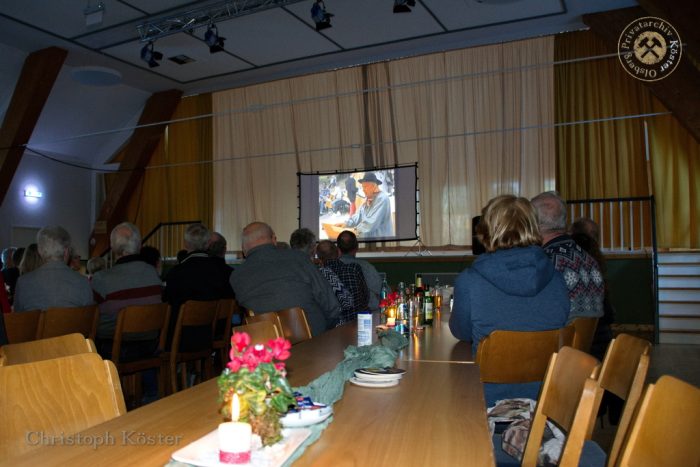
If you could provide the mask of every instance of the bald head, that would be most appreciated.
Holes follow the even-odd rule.
[[[536,210],[538,223],[544,243],[566,232],[566,226],[567,216],[565,203],[556,192],[545,192],[538,195],[530,201]]]
[[[244,254],[246,254],[252,249],[258,246],[268,244],[274,244],[276,240],[275,234],[270,226],[262,222],[253,222],[244,227],[242,234],[242,249]]]

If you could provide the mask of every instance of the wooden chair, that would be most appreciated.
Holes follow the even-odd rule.
[[[547,331],[494,331],[479,343],[475,361],[480,367],[481,381],[485,383],[523,383],[543,381],[551,355],[559,350],[562,331],[571,336],[570,332],[555,329]]]
[[[213,339],[213,331],[214,323],[217,312],[217,300],[207,301],[199,301],[189,300],[180,306],[178,317],[173,335],[171,349],[164,357],[167,358],[170,375],[172,393],[178,392],[177,377],[177,369],[181,367],[181,380],[183,388],[187,388],[187,362],[195,363],[195,368],[200,380],[212,378],[212,363],[211,359]],[[183,330],[188,327],[208,327],[209,329],[208,338],[202,344],[202,348],[192,351],[181,351]],[[205,362],[202,370],[202,362]]]
[[[240,310],[236,300],[232,299],[220,299],[217,304],[217,311],[216,318],[214,322],[214,335],[213,348],[214,352],[218,354],[221,368],[225,367],[228,360],[228,350],[230,346],[232,323],[232,318],[234,314],[239,314]],[[220,333],[216,332],[220,329]]]
[[[304,310],[300,306],[278,311],[277,313],[285,339],[289,340],[292,345],[311,339],[312,335]]]
[[[245,324],[249,324],[264,321],[269,321],[275,326],[277,335],[282,337],[284,334],[282,324],[278,315],[277,312],[266,312],[268,313],[255,314],[248,316],[244,316],[244,320]]]
[[[8,313],[3,316],[8,340],[9,344],[13,344],[31,341],[36,339],[42,325],[43,315],[40,309],[31,311],[15,312]]]
[[[84,353],[96,353],[96,349],[94,343],[89,339],[84,338],[81,334],[76,333],[67,335],[14,344],[9,344],[0,348],[0,366],[12,365],[28,363]]]
[[[126,410],[115,366],[111,361],[103,361],[97,353],[87,353],[71,356],[0,368],[0,411],[2,418],[0,425],[0,459],[6,461],[13,456],[17,456],[42,444],[38,442],[34,447],[27,437],[34,434],[40,442],[39,436],[50,436],[71,435],[123,414]]]
[[[43,324],[39,331],[38,338],[45,338],[58,336],[78,332],[82,334],[87,338],[95,340],[96,331],[99,318],[99,313],[97,305],[90,305],[82,307],[73,307],[49,308],[44,311]]]
[[[620,334],[617,338],[613,339],[608,347],[599,378],[599,384],[603,390],[611,392],[626,402],[619,421],[613,444],[608,455],[607,465],[615,465],[622,445],[641,395],[649,368],[651,345],[649,341],[626,334]]]
[[[139,406],[141,398],[141,390],[140,379],[135,377],[144,370],[153,369],[159,370],[159,396],[163,397],[166,382],[165,373],[162,369],[162,358],[160,354],[164,353],[170,316],[170,306],[166,303],[156,304],[128,306],[120,310],[117,318],[112,348],[111,357],[118,371],[124,387],[129,383],[133,400],[132,406]],[[153,335],[157,342],[152,355],[132,360],[122,361],[122,346],[125,342],[129,342],[129,334],[142,334],[149,333]],[[141,342],[132,340],[131,342]]]
[[[679,466],[700,466],[700,445],[698,441],[698,422],[700,418],[700,389],[671,376],[664,375],[654,384],[649,384],[642,400],[617,464],[624,467]]]
[[[599,318],[585,318],[581,317],[573,320],[572,323],[575,330],[572,346],[573,347],[589,354],[595,334]]]
[[[251,343],[255,344],[258,343],[266,343],[270,340],[279,337],[276,327],[269,321],[265,320],[235,327],[233,332],[243,332],[248,333],[251,339]]]

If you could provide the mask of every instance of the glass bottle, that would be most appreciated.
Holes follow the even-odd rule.
[[[429,285],[426,284],[426,289],[425,294],[423,298],[424,321],[426,325],[433,325],[433,316],[434,310],[433,295],[431,294]]]

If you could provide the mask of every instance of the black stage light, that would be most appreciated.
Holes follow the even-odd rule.
[[[154,50],[154,42],[151,41],[141,49],[141,59],[147,63],[151,69],[160,65],[157,61],[162,60],[163,54]]]
[[[217,27],[213,25],[207,29],[205,34],[204,39],[210,50],[210,53],[220,52],[224,50],[224,44],[225,38],[219,36]]]
[[[415,6],[415,0],[410,1],[404,0],[395,0],[394,3],[393,9],[393,13],[410,13],[411,11],[410,7],[408,5],[412,3],[411,7],[412,6]]]
[[[316,26],[316,32],[333,26],[330,23],[330,18],[334,16],[333,14],[327,12],[325,8],[325,3],[321,0],[316,0],[311,9],[311,16]]]

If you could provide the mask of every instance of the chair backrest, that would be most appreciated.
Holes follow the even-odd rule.
[[[494,331],[479,343],[477,351],[476,362],[480,368],[481,381],[485,383],[519,383],[543,381],[550,358],[560,347],[560,329],[544,331]]]
[[[262,343],[266,343],[271,339],[279,338],[279,335],[276,328],[271,321],[266,320],[238,326],[233,328],[233,332],[244,332],[249,335],[253,344]]]
[[[277,312],[278,317],[281,324],[283,335],[293,345],[312,338],[311,332],[304,310],[298,306],[286,309]]]
[[[218,299],[216,317],[214,324],[214,338],[226,341],[230,340],[233,314],[240,314],[240,309],[236,300],[232,298],[225,299]]]
[[[594,357],[570,347],[564,347],[552,355],[533,417],[530,431],[523,456],[522,466],[536,466],[546,421],[550,420],[554,422],[567,433],[566,441],[562,450],[559,465],[564,467],[578,465],[582,449],[590,427],[594,422],[602,391],[599,386],[597,380],[600,365]]]
[[[217,300],[203,301],[188,300],[180,306],[178,316],[173,335],[171,351],[175,354],[180,347],[184,327],[203,327],[208,326],[210,330],[208,342],[213,342],[213,333],[214,323],[217,313]]]
[[[700,445],[698,441],[698,423],[700,419],[700,389],[671,376],[663,375],[656,383],[648,386],[640,405],[619,459],[618,466],[640,467],[665,465],[672,466],[700,466]]]
[[[275,326],[277,335],[282,337],[284,334],[282,324],[278,315],[277,312],[268,312],[266,313],[256,314],[249,316],[244,316],[244,320],[245,324],[250,324],[259,322],[264,321],[269,321]]]
[[[49,308],[44,311],[43,324],[39,332],[38,338],[48,338],[78,332],[82,334],[87,338],[95,339],[99,316],[98,305],[90,305],[81,307],[63,307]]]
[[[599,318],[591,318],[581,317],[575,319],[572,321],[575,331],[571,346],[584,352],[589,352],[594,338]]]
[[[70,435],[126,413],[126,409],[116,368],[111,361],[103,361],[96,353],[86,353],[77,355],[0,368],[0,411],[2,418],[0,425],[0,459],[6,460],[12,456],[17,456],[33,448],[30,436]]]
[[[616,461],[642,392],[649,367],[651,345],[649,341],[626,334],[621,334],[611,341],[608,347],[602,366],[599,380],[599,384],[604,390],[609,391],[626,402],[618,424],[616,435],[608,456],[608,465],[613,465]]]
[[[43,316],[41,310],[35,310],[31,311],[14,312],[3,315],[8,342],[12,344],[30,341],[37,339],[42,324]]]
[[[76,333],[62,336],[37,340],[15,344],[9,344],[0,348],[0,366],[20,364],[85,353],[95,353],[96,349],[94,343],[80,334]]]
[[[170,306],[166,303],[157,303],[159,304],[139,305],[128,306],[120,310],[117,319],[113,341],[112,352],[112,360],[116,365],[120,360],[122,343],[125,334],[138,333],[159,332],[157,351],[164,352],[170,313]]]

